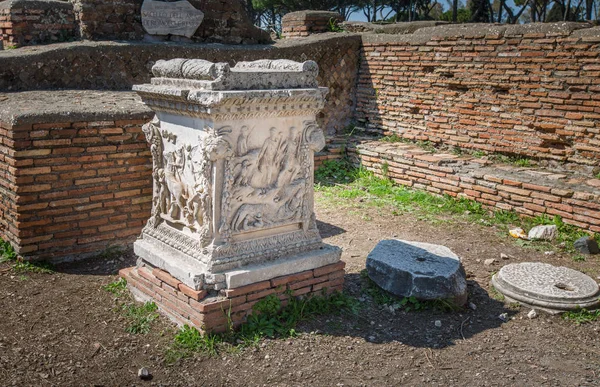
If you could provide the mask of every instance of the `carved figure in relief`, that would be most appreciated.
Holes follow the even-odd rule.
[[[166,184],[171,196],[171,201],[168,214],[172,219],[178,219],[182,217],[188,218],[189,210],[187,207],[187,201],[190,197],[188,188],[182,180],[182,173],[184,166],[185,159],[183,153],[185,149],[181,148],[179,150],[172,152],[166,153],[166,167],[164,171]]]
[[[245,156],[248,152],[248,145],[247,143],[248,139],[248,135],[250,130],[247,126],[243,125],[241,129],[241,133],[238,138],[237,143],[236,155],[239,157]]]
[[[279,161],[281,156],[279,152],[282,144],[281,133],[273,126],[270,130],[270,134],[263,145],[258,155],[257,162],[257,172],[252,181],[252,185],[257,188],[267,188],[273,186],[277,180],[280,165]]]

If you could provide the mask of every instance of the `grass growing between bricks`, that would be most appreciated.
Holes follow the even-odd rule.
[[[377,207],[390,210],[393,215],[412,213],[419,219],[437,224],[461,221],[475,222],[490,227],[497,227],[504,235],[508,235],[508,230],[513,227],[520,227],[527,230],[537,225],[556,225],[559,232],[557,238],[552,242],[515,240],[523,247],[562,249],[570,253],[574,252],[573,242],[588,233],[574,226],[564,223],[559,216],[550,217],[546,215],[533,217],[523,217],[513,211],[491,211],[479,203],[472,200],[452,197],[448,195],[440,196],[431,193],[394,184],[390,179],[377,177],[371,172],[361,168],[354,168],[347,159],[326,161],[315,173],[315,191],[322,193],[320,200],[338,207],[348,208],[350,199],[353,207]],[[600,235],[595,235],[596,240],[600,241]]]
[[[115,295],[118,306],[117,309],[128,321],[127,332],[133,334],[145,334],[149,332],[153,321],[159,317],[157,305],[153,302],[147,302],[140,304],[135,302],[127,290],[127,283],[125,279],[121,278],[116,281],[103,286],[103,289]]]
[[[328,296],[294,297],[292,293],[288,293],[289,299],[285,306],[276,294],[268,296],[254,305],[252,314],[248,317],[247,321],[235,331],[230,323],[230,329],[224,334],[201,334],[198,330],[185,325],[174,337],[173,343],[167,351],[166,356],[166,362],[172,364],[183,358],[199,354],[214,356],[222,352],[231,352],[243,347],[255,345],[263,338],[289,338],[297,335],[296,328],[299,323],[321,315],[340,314],[344,313],[357,315],[359,310],[359,301],[343,293],[336,292]]]

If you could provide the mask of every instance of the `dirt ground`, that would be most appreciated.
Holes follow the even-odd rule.
[[[325,316],[298,326],[299,338],[264,340],[258,346],[210,357],[200,355],[166,366],[164,359],[165,351],[173,337],[176,328],[162,316],[145,336],[125,333],[127,322],[115,309],[116,299],[101,287],[113,281],[119,268],[134,265],[135,259],[130,251],[120,257],[69,264],[59,267],[56,274],[16,274],[5,264],[0,266],[0,386],[277,386],[361,386],[434,385],[489,386],[496,385],[535,386],[539,385],[576,386],[600,385],[600,321],[578,326],[557,316],[542,315],[535,319],[527,319],[529,309],[506,305],[488,295],[490,275],[508,262],[542,261],[582,270],[597,278],[600,258],[589,258],[584,262],[574,262],[569,255],[545,255],[543,251],[522,248],[492,228],[466,222],[432,224],[409,214],[396,216],[383,209],[343,209],[319,202],[317,206],[319,226],[326,242],[344,248],[343,259],[347,263],[346,292],[361,299],[360,315]],[[364,269],[366,256],[379,240],[392,237],[447,245],[462,258],[469,280],[470,300],[477,308],[450,313],[431,310],[419,312],[392,311],[376,304],[362,293],[360,271]],[[153,376],[152,381],[142,381],[136,376],[139,367],[147,367]],[[505,311],[511,317],[505,324],[497,317]],[[499,262],[489,267],[482,262],[495,257]],[[501,252],[510,255],[509,261],[500,259]]]

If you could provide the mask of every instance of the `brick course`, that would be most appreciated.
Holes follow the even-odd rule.
[[[344,22],[344,17],[336,12],[322,11],[299,11],[289,13],[283,16],[282,21],[282,35],[286,38],[292,38],[305,37],[315,33],[322,33],[330,31],[330,27],[331,23]]]
[[[206,291],[196,292],[165,272],[160,270],[146,267],[133,267],[121,270],[118,275],[127,280],[128,286],[138,298],[155,302],[161,311],[179,325],[187,325],[195,327],[203,332],[225,332],[229,327],[229,320],[235,327],[245,322],[248,316],[253,313],[252,307],[259,301],[272,294],[276,294],[285,303],[289,296],[287,292],[292,291],[292,296],[318,296],[343,290],[345,263],[341,262],[301,273],[284,276],[239,288],[222,290],[217,294],[208,295]]]
[[[151,118],[150,113],[129,113],[129,119],[116,121],[79,121],[51,123],[34,119],[22,124],[13,124],[11,119],[0,120],[0,189],[3,199],[0,203],[0,237],[11,242],[19,254],[29,259],[47,259],[53,261],[83,258],[100,252],[112,244],[126,244],[138,235],[150,212],[152,191],[151,156],[141,126]]]
[[[576,30],[585,24],[546,25],[540,33],[531,33],[537,26],[491,27],[446,26],[427,29],[430,35],[390,37],[385,38],[363,35],[363,46],[357,91],[356,119],[370,132],[383,135],[396,134],[406,139],[429,141],[476,151],[509,153],[534,158],[597,165],[600,160],[600,45],[600,27]]]
[[[382,178],[383,170],[387,168],[387,176],[398,184],[428,191],[434,194],[470,199],[478,202],[489,208],[497,210],[512,210],[524,216],[534,216],[546,214],[550,216],[560,215],[565,223],[595,232],[600,232],[600,195],[596,187],[600,184],[598,179],[573,176],[531,168],[522,168],[508,165],[494,166],[489,162],[469,157],[461,157],[449,154],[432,154],[412,145],[365,141],[349,145],[348,150],[351,160],[357,165],[361,165]]]
[[[59,1],[51,1],[45,2],[20,0],[13,3],[7,2],[0,6],[0,44],[5,49],[37,44],[61,42],[75,38],[76,32],[75,15],[71,4]]]

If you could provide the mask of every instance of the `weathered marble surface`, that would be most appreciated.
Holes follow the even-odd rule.
[[[600,305],[599,297],[600,291],[598,284],[590,277],[578,271],[564,267],[557,267],[549,264],[537,262],[523,262],[525,263],[511,264],[503,267],[497,274],[492,277],[492,285],[509,299],[531,306],[537,306],[544,310],[557,312],[582,308],[590,308]]]
[[[453,300],[455,304],[463,306],[467,299],[467,284],[464,270],[458,256],[445,246],[426,243],[397,240],[383,240],[369,253],[366,264],[368,275],[379,286],[390,293],[403,297],[413,297],[424,300],[431,300],[440,299]]]
[[[314,262],[304,270],[332,263],[332,255],[318,253],[323,246],[316,224],[313,209],[313,154],[324,147],[326,139],[314,119],[322,107],[327,89],[317,87],[318,66],[313,62],[270,61],[242,62],[232,69],[226,63],[213,63],[201,60],[176,59],[157,62],[153,69],[155,76],[150,84],[133,86],[146,104],[157,113],[155,119],[143,129],[151,146],[154,168],[153,214],[135,246],[136,253],[153,265],[165,269],[185,283],[196,288],[219,288],[235,286],[250,281],[252,274],[237,273],[235,281],[223,273],[251,265],[260,265],[271,261],[292,260],[311,251],[325,258],[307,261]],[[294,267],[287,265],[278,275],[294,273]],[[339,260],[340,250],[334,247],[333,261]]]
[[[186,0],[172,2],[168,2],[149,0],[144,0],[141,10],[143,28],[151,35],[171,35],[184,36],[190,39],[201,24],[204,18],[204,13],[196,8]]]

